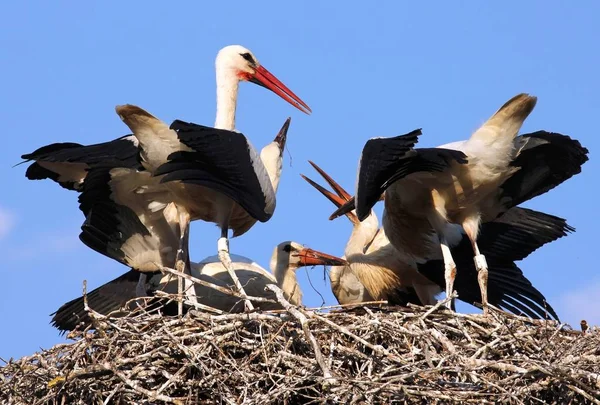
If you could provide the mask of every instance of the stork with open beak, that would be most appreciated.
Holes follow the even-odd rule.
[[[587,149],[567,136],[541,131],[516,137],[523,122],[535,106],[536,98],[521,93],[506,103],[467,141],[445,145],[444,150],[464,151],[468,164],[452,165],[437,173],[417,173],[410,171],[411,161],[422,149],[405,149],[407,138],[412,139],[414,132],[400,137],[371,139],[365,145],[361,158],[356,199],[334,213],[333,218],[356,207],[358,218],[363,220],[385,191],[384,227],[392,245],[421,257],[418,247],[423,245],[428,252],[433,244],[439,243],[444,257],[446,293],[451,294],[457,268],[450,250],[452,231],[451,223],[462,226],[472,245],[484,310],[487,303],[487,290],[488,266],[477,242],[481,222],[492,220],[522,202],[555,187],[581,170],[581,165],[587,161]]]
[[[392,305],[406,305],[410,303],[421,305],[432,305],[437,302],[436,295],[441,292],[440,287],[427,279],[417,271],[416,262],[398,252],[388,242],[383,229],[379,228],[379,220],[373,211],[361,222],[359,221],[353,211],[346,213],[347,217],[354,226],[345,248],[344,256],[348,263],[347,267],[335,267],[331,269],[330,275],[333,292],[341,303],[349,303],[360,298],[365,301],[374,301],[386,300]],[[325,180],[333,190],[335,194],[304,175],[300,175],[338,208],[352,198],[335,180],[316,164],[309,160],[309,162]]]
[[[402,301],[423,305],[435,303],[435,295],[445,288],[441,250],[437,248],[425,257],[417,261],[405,252],[394,249],[387,238],[383,228],[373,231],[377,226],[376,214],[372,211],[362,222],[358,221],[353,210],[345,214],[355,226],[347,246],[358,242],[357,252],[350,257],[346,251],[347,267],[332,267],[330,274],[332,289],[340,302],[347,303],[363,302],[374,299],[367,290],[376,291],[392,291],[396,294],[381,294],[376,298],[403,305]],[[539,212],[515,207],[494,221],[482,225],[480,246],[490,261],[490,282],[489,289],[490,303],[515,313],[543,319],[548,314],[557,319],[556,314],[540,292],[534,288],[514,262],[523,259],[542,246],[564,236],[573,230],[564,219]],[[452,225],[456,234],[450,251],[460,265],[461,271],[457,277],[456,288],[460,300],[473,305],[481,301],[478,291],[477,271],[474,266],[470,241],[458,225]],[[337,206],[343,206],[350,198],[349,194],[327,174],[314,163],[310,162],[329,184],[336,195],[304,176],[306,180]],[[361,241],[357,236],[357,224],[366,224],[369,236]],[[385,276],[390,272],[396,273],[395,277]],[[422,278],[415,279],[415,272]],[[409,234],[413,230],[405,229]]]
[[[297,280],[296,271],[299,267],[322,265],[328,266],[345,265],[346,260],[311,249],[292,241],[281,242],[274,250],[270,262],[271,273],[249,258],[232,254],[233,266],[238,277],[244,284],[246,290],[251,296],[275,299],[272,293],[264,290],[267,284],[276,284],[281,288],[287,300],[294,305],[302,305],[302,292]],[[132,307],[127,308],[127,303],[140,295],[136,292],[139,288],[138,274],[134,269],[86,294],[89,307],[105,315],[124,308],[123,314]],[[70,331],[79,326],[88,326],[91,322],[88,314],[85,310],[83,297],[79,297],[64,304],[53,314],[52,325],[62,331]],[[218,256],[210,256],[198,263],[191,263],[192,275],[197,278],[224,287],[230,286],[230,276],[224,269]],[[244,308],[236,298],[196,283],[195,288],[199,303],[227,312],[241,312]],[[144,296],[154,296],[158,290],[171,293],[176,289],[172,280],[166,275],[157,272],[149,275],[143,286],[146,291]],[[174,315],[176,312],[172,306],[159,299],[151,308],[158,308],[167,315]],[[282,309],[278,303],[255,302],[256,306],[262,310]]]

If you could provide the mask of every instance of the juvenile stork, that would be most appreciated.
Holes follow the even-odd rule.
[[[507,102],[467,141],[445,145],[444,150],[451,149],[464,152],[469,164],[448,166],[447,170],[436,173],[412,173],[408,171],[415,156],[428,149],[402,149],[414,134],[392,138],[378,138],[369,140],[364,147],[360,162],[356,198],[356,211],[359,219],[365,219],[372,207],[385,191],[385,208],[383,224],[390,241],[398,249],[422,258],[422,246],[429,252],[434,244],[440,243],[444,260],[446,293],[451,294],[456,273],[456,265],[449,248],[454,243],[452,222],[462,226],[471,243],[474,254],[483,306],[486,312],[488,267],[477,240],[481,223],[493,220],[518,204],[551,189],[581,171],[581,165],[587,161],[587,149],[567,136],[541,131],[516,137],[520,127],[535,105],[536,98],[520,93]],[[333,214],[333,218],[354,208],[353,199]]]
[[[290,240],[279,244],[273,251],[270,263],[271,273],[252,260],[242,256],[232,255],[233,266],[238,277],[244,284],[246,290],[251,296],[275,299],[273,293],[264,290],[267,284],[276,284],[282,289],[287,300],[294,305],[302,305],[302,292],[297,280],[296,271],[299,267],[321,265],[346,265],[345,260],[306,247]],[[137,290],[139,290],[138,273],[132,270],[86,294],[89,307],[102,314],[106,314],[126,308],[128,302],[138,297]],[[52,325],[62,331],[70,331],[81,325],[88,326],[91,322],[85,309],[83,297],[79,297],[64,304],[53,314]],[[223,287],[230,286],[230,276],[224,269],[218,256],[210,256],[198,263],[191,263],[192,275],[197,278]],[[236,298],[211,288],[196,284],[195,288],[199,303],[227,312],[240,312],[244,309]],[[176,289],[169,277],[157,272],[148,277],[142,286],[147,292],[143,295],[153,296],[158,290],[171,293]],[[254,304],[262,310],[282,309],[278,303],[258,302]],[[175,312],[171,305],[159,307],[165,313],[172,316]]]
[[[377,229],[377,218],[373,210],[361,223],[356,217],[354,211],[349,211],[345,214],[353,224],[353,231],[347,245],[356,245],[350,254],[346,251],[347,266],[332,267],[330,274],[332,289],[340,303],[353,303],[374,300],[387,300],[391,304],[405,305],[407,301],[420,306],[435,303],[435,296],[445,288],[443,273],[443,262],[439,246],[417,262],[409,255],[392,247],[382,228]],[[557,316],[553,309],[547,304],[543,295],[535,289],[514,262],[521,260],[540,247],[561,237],[573,230],[564,219],[531,210],[513,208],[500,218],[482,225],[480,241],[482,252],[490,258],[490,283],[489,287],[490,303],[515,313],[534,317]],[[477,272],[471,259],[472,252],[469,240],[458,225],[453,225],[457,234],[457,242],[451,246],[451,252],[461,266],[456,288],[460,299],[472,305],[481,301],[477,286]],[[303,175],[305,179],[338,207],[346,203],[350,198],[349,194],[318,166],[310,162],[336,192],[337,196]],[[369,236],[360,237],[361,233]]]

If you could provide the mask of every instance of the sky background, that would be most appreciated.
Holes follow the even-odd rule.
[[[86,248],[77,238],[83,218],[77,206],[77,195],[49,181],[26,181],[24,165],[13,168],[23,154],[53,142],[98,143],[130,132],[114,112],[115,104],[136,103],[168,123],[175,118],[212,126],[215,113],[214,57],[221,47],[238,43],[252,50],[261,63],[309,104],[314,113],[307,117],[270,92],[247,83],[241,85],[236,126],[259,148],[270,142],[288,115],[292,117],[276,213],[267,224],[257,224],[249,233],[231,241],[231,252],[250,257],[266,267],[276,244],[289,239],[341,256],[352,226],[347,220],[327,221],[333,206],[299,177],[300,172],[321,181],[306,160],[312,159],[352,192],[358,159],[366,139],[376,136],[394,136],[422,127],[420,146],[434,146],[466,138],[507,100],[521,91],[538,96],[537,106],[523,126],[522,133],[542,129],[572,135],[591,151],[582,173],[525,206],[566,218],[578,231],[535,252],[519,265],[536,287],[543,292],[564,321],[577,326],[581,318],[600,325],[600,275],[595,257],[598,220],[595,190],[597,186],[600,98],[598,38],[600,3],[544,1],[468,2],[353,2],[189,2],[5,2],[0,5],[0,113],[2,125],[0,212],[0,329],[0,358],[17,358],[65,340],[49,325],[50,315],[63,303],[80,295],[84,278],[90,290],[124,273],[127,268]],[[335,303],[322,267],[299,271],[306,306]],[[190,250],[195,261],[216,253],[217,229],[212,225],[194,223]]]

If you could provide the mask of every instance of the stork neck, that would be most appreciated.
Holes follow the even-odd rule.
[[[217,67],[216,75],[217,91],[217,110],[214,128],[230,130],[235,130],[235,118],[239,85],[239,79],[231,69],[220,69]]]
[[[272,270],[278,285],[284,293],[289,302],[294,305],[300,305],[302,301],[302,292],[298,283],[295,269],[292,269],[290,265],[285,266],[279,261],[273,270]]]
[[[372,240],[376,235],[379,225],[378,219],[374,213],[373,213],[359,224],[354,226],[352,233],[346,245],[345,252],[346,257],[365,254],[365,248]]]
[[[276,142],[272,142],[261,150],[260,156],[269,177],[272,186],[274,191],[277,192],[282,170],[282,163],[283,159],[279,147]]]

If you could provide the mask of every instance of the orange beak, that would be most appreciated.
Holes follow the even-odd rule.
[[[351,197],[346,191],[325,172],[317,165],[313,161],[308,161],[321,175],[334,190],[338,194],[336,195],[331,192],[312,180],[301,174],[301,175],[305,180],[333,203],[338,208],[344,205]],[[355,214],[349,211],[344,213],[353,224],[358,224],[359,222]]]
[[[309,106],[288,88],[278,79],[265,68],[262,66],[258,66],[255,70],[255,74],[248,77],[248,81],[266,88],[272,91],[289,103],[301,111],[309,115],[312,111]]]
[[[301,260],[300,262],[301,266],[327,265],[336,266],[346,265],[347,261],[343,259],[307,248],[303,248],[298,254]]]

